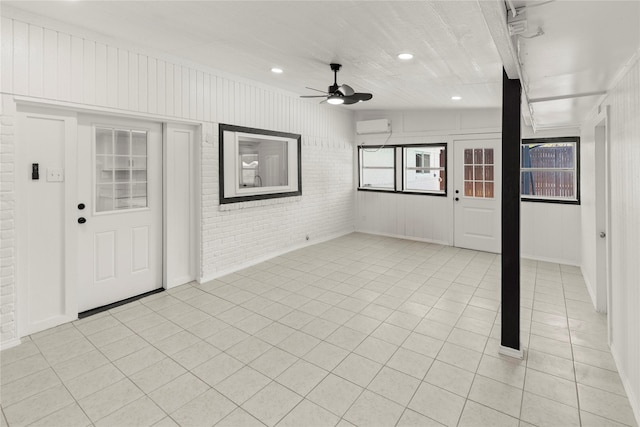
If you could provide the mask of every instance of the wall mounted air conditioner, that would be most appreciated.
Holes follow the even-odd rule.
[[[382,134],[391,132],[391,124],[389,119],[379,119],[377,120],[372,120],[360,121],[356,122],[356,132],[358,135],[371,134]]]

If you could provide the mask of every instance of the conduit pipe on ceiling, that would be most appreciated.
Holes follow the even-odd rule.
[[[511,10],[512,15],[514,18],[516,17],[518,12],[517,11],[512,1],[513,0],[507,0],[508,5],[510,10]]]

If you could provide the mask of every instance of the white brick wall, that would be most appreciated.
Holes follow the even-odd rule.
[[[15,204],[14,154],[15,150],[14,139],[14,127],[15,119],[12,105],[7,96],[2,95],[2,107],[0,114],[0,326],[0,342],[6,342],[16,339],[15,310],[15,226],[14,222]]]
[[[302,135],[302,196],[288,198],[264,200],[226,205],[219,205],[218,154],[218,143],[203,145],[203,184],[202,241],[203,251],[202,274],[205,279],[236,269],[255,260],[305,244],[307,234],[310,238],[309,245],[320,239],[353,231],[354,221],[353,145],[347,140],[338,141]],[[206,173],[207,169],[216,173]]]

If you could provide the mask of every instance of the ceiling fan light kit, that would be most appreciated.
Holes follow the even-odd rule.
[[[321,103],[326,102],[333,105],[338,105],[343,104],[347,105],[370,100],[374,96],[370,93],[356,93],[353,88],[346,84],[338,85],[337,80],[337,72],[341,69],[341,64],[333,63],[329,65],[334,73],[334,81],[333,85],[329,86],[327,92],[308,87],[306,88],[308,89],[323,93],[323,95],[304,95],[300,98],[325,98]]]

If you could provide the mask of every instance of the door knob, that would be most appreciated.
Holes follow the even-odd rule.
[[[459,198],[457,197],[456,196],[454,200],[456,201],[459,201]]]
[[[83,203],[79,203],[77,206],[78,210],[82,210],[85,209],[85,204]]]
[[[455,190],[455,193],[458,194],[459,192],[459,190]]]
[[[79,217],[81,218],[77,218],[79,219],[77,220],[79,224],[83,224],[86,223],[86,219],[83,217]]]
[[[606,237],[606,233],[604,232],[600,232],[599,234],[600,238],[604,238]]]

